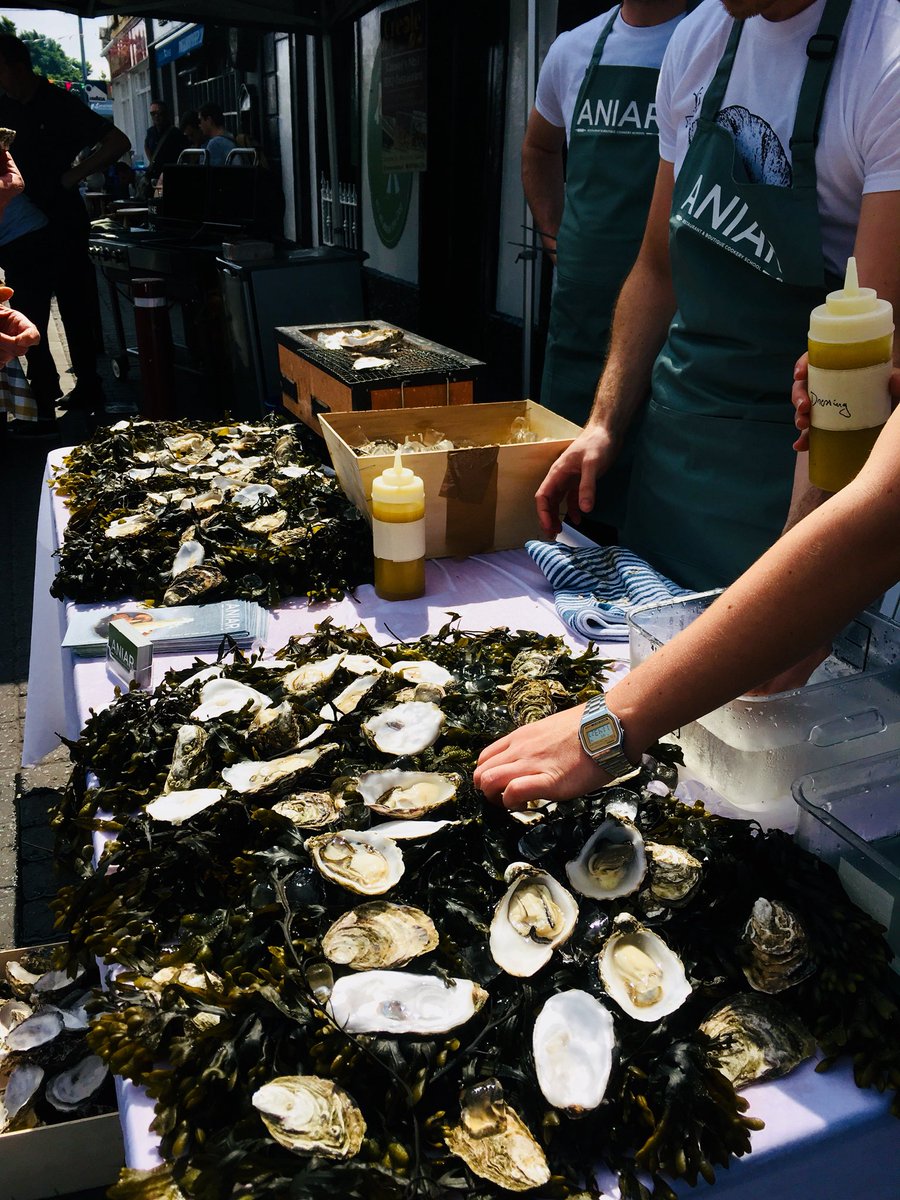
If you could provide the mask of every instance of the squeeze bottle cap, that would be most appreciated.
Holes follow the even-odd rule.
[[[372,500],[380,503],[395,504],[424,504],[424,481],[410,469],[402,465],[400,449],[396,450],[393,466],[386,469],[372,480]]]
[[[810,319],[809,336],[812,340],[829,343],[853,343],[873,340],[892,334],[894,329],[892,307],[888,301],[878,298],[874,289],[859,286],[855,257],[850,257],[847,261],[844,288],[827,293],[825,303],[813,309]]]

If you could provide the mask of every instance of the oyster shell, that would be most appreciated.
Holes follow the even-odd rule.
[[[809,976],[815,969],[806,933],[794,911],[779,902],[760,897],[756,901],[744,931],[743,944],[750,958],[743,968],[744,974],[751,986],[758,991],[774,994],[793,986]]]
[[[701,880],[703,870],[702,863],[681,846],[646,842],[644,847],[649,857],[649,891],[653,898],[662,904],[671,906],[683,903],[691,896]]]
[[[15,1066],[10,1073],[3,1091],[0,1106],[0,1132],[11,1126],[21,1126],[25,1123],[23,1119],[26,1113],[30,1110],[38,1096],[40,1087],[44,1077],[44,1071],[40,1066],[30,1063],[20,1063]]]
[[[371,970],[341,977],[335,982],[329,1004],[331,1014],[337,1025],[351,1033],[384,1033],[392,1035],[415,1033],[432,1036],[459,1027],[468,1021],[481,1008],[488,995],[476,982],[458,977],[447,983],[437,976],[386,970]]]
[[[437,705],[419,700],[394,706],[370,718],[361,725],[363,730],[377,748],[384,753],[395,756],[416,754],[429,747],[436,741],[444,721],[443,713]]]
[[[6,1001],[0,1006],[0,1057],[2,1057],[3,1049],[3,1044],[8,1033],[33,1013],[32,1007],[23,1000],[14,998]]]
[[[296,693],[303,693],[315,686],[331,679],[345,657],[344,653],[336,653],[324,659],[306,663],[285,675],[282,681],[285,690]]]
[[[164,593],[164,603],[169,606],[177,606],[206,595],[225,586],[228,582],[223,572],[216,567],[199,565],[188,568],[181,572]]]
[[[299,828],[320,828],[334,823],[338,820],[343,806],[340,800],[325,791],[312,791],[290,795],[272,806],[272,811],[290,820]]]
[[[257,794],[278,786],[298,776],[316,764],[323,755],[337,748],[335,743],[325,743],[274,759],[265,761],[255,760],[244,760],[222,769],[222,778],[231,789],[242,794]]]
[[[319,710],[319,716],[324,720],[334,720],[353,711],[367,692],[378,682],[379,674],[360,675],[352,681],[334,698],[325,702]]]
[[[482,1081],[465,1090],[461,1098],[461,1119],[459,1125],[446,1130],[445,1139],[448,1149],[462,1159],[473,1173],[504,1189],[517,1192],[528,1191],[547,1183],[551,1176],[545,1153],[517,1112],[504,1101],[500,1084],[494,1079]]]
[[[278,493],[275,488],[268,484],[249,484],[236,491],[231,498],[233,503],[246,507],[256,506],[261,500],[276,497]],[[241,470],[247,470],[245,464],[237,464]],[[227,473],[227,464],[222,467],[223,472]]]
[[[250,532],[259,533],[274,533],[281,529],[287,520],[288,516],[286,510],[280,509],[270,513],[263,514],[253,519],[241,523],[242,527]]]
[[[587,841],[576,859],[566,864],[566,873],[573,888],[581,894],[592,898],[608,900],[631,894],[638,889],[646,872],[646,859],[642,835],[630,821],[609,815]]]
[[[585,991],[573,989],[552,995],[544,1005],[534,1024],[532,1039],[535,1066],[540,1089],[548,1103],[557,1108],[579,1113],[597,1108],[603,1099],[611,1071],[615,1034],[612,1015],[598,1000]]]
[[[7,1049],[15,1051],[23,1051],[35,1049],[57,1038],[64,1031],[64,1021],[56,1009],[46,1008],[39,1010],[19,1023],[6,1034],[5,1041]]]
[[[180,727],[176,736],[172,762],[163,789],[163,793],[189,788],[193,784],[201,782],[209,770],[210,765],[207,747],[208,735],[201,725],[185,724]]]
[[[373,901],[361,905],[345,913],[332,924],[322,939],[322,951],[331,962],[347,966],[356,971],[403,967],[413,958],[436,949],[439,940],[436,928],[428,915],[419,908],[382,901]]]
[[[496,964],[509,974],[519,977],[530,977],[549,961],[554,948],[566,941],[574,929],[578,913],[577,904],[569,892],[550,875],[526,863],[509,866],[505,877],[510,886],[496,907],[490,930],[490,952]]]
[[[98,1055],[89,1055],[73,1066],[48,1080],[45,1090],[45,1096],[48,1102],[61,1112],[74,1112],[87,1103],[97,1092],[107,1077],[108,1067]]]
[[[539,678],[547,674],[553,666],[553,660],[551,656],[541,651],[530,648],[517,653],[510,666],[510,675],[514,678],[518,677]]]
[[[273,703],[269,697],[238,681],[225,678],[216,677],[205,683],[200,693],[200,704],[190,714],[195,720],[206,721],[233,712],[240,712],[244,710],[255,713],[262,708],[269,708]]]
[[[104,532],[107,538],[118,538],[136,536],[153,526],[156,522],[156,518],[148,512],[137,512],[112,521]]]
[[[226,795],[225,790],[220,788],[199,788],[165,793],[145,806],[145,812],[153,819],[160,822],[178,825],[217,803]]]
[[[399,881],[405,869],[402,853],[393,841],[373,831],[360,831],[348,829],[329,834],[318,835],[308,839],[305,844],[317,869],[327,879],[358,894],[377,895],[385,893]]]
[[[692,990],[680,960],[658,934],[643,927],[630,914],[622,914],[615,920],[616,930],[606,941],[599,955],[599,968],[602,981],[608,994],[626,1014],[640,1021],[656,1021],[677,1009],[687,998]]]
[[[506,702],[509,713],[518,726],[535,722],[553,714],[556,708],[550,683],[543,679],[531,678],[522,676],[513,680],[507,689]]]
[[[261,758],[269,758],[283,753],[298,746],[300,739],[299,726],[289,702],[285,701],[277,707],[269,707],[261,709],[256,713],[247,731],[248,741]]]
[[[436,820],[401,819],[392,821],[384,822],[374,827],[375,831],[394,840],[409,840],[429,837],[445,827],[457,823],[449,820]]]
[[[753,1081],[783,1076],[815,1052],[816,1040],[796,1015],[783,1004],[758,993],[740,993],[717,1006],[706,1018],[699,1028],[713,1041],[711,1051],[720,1070],[737,1089]]]
[[[370,655],[364,654],[355,654],[347,653],[342,657],[341,667],[355,675],[363,675],[380,674],[385,671],[385,667]]]
[[[257,1090],[250,1099],[275,1141],[295,1153],[309,1155],[317,1154],[332,1158],[350,1158],[358,1154],[366,1128],[362,1114],[348,1093],[333,1081],[313,1076],[279,1076]]]
[[[205,550],[202,544],[195,540],[188,540],[181,543],[172,564],[171,575],[176,577],[186,570],[198,566],[203,562],[205,555]]]
[[[397,674],[410,682],[430,684],[443,688],[454,682],[456,678],[453,674],[438,664],[428,660],[403,660],[393,663],[390,669],[392,673]]]
[[[447,803],[456,796],[456,784],[452,779],[437,773],[412,772],[399,770],[367,772],[358,778],[357,788],[366,805],[377,813],[388,816],[417,818]]]

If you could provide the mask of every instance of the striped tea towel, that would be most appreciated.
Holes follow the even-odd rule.
[[[0,366],[0,413],[5,412],[14,418],[26,421],[36,421],[38,417],[37,407],[19,359],[13,358],[4,366]]]
[[[619,546],[603,546],[579,548],[533,540],[526,543],[527,551],[546,576],[554,591],[555,607],[561,619],[580,635],[592,640],[628,641],[626,613],[633,608],[692,593],[662,575],[631,551]]]

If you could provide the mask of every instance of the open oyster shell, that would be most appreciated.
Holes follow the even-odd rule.
[[[431,702],[413,701],[397,705],[370,718],[362,724],[362,729],[380,751],[394,756],[418,754],[436,741],[445,718],[439,707]]]
[[[282,681],[284,688],[291,692],[301,694],[318,685],[331,679],[346,656],[342,653],[335,653],[327,658],[307,663],[286,674]]]
[[[413,958],[436,949],[439,940],[437,931],[429,916],[419,908],[382,901],[371,901],[346,912],[334,922],[322,938],[322,951],[331,962],[347,966],[356,971],[403,967]]]
[[[317,869],[327,879],[358,894],[377,895],[385,893],[399,881],[405,869],[401,851],[393,841],[373,831],[360,831],[348,829],[328,834],[317,835],[308,839],[305,844]]]
[[[577,1113],[595,1109],[603,1099],[611,1071],[615,1036],[612,1015],[600,1002],[585,991],[572,989],[550,996],[534,1023],[532,1043],[535,1065],[539,1086],[546,1100],[555,1107]]]
[[[362,1114],[350,1095],[335,1082],[315,1076],[277,1076],[253,1094],[251,1101],[273,1138],[281,1145],[298,1154],[310,1155],[317,1154],[332,1158],[350,1158],[358,1154],[366,1128]]]
[[[255,715],[247,731],[247,739],[261,758],[270,758],[297,747],[300,740],[299,726],[290,704],[286,700],[278,706],[260,709]]]
[[[760,897],[754,904],[752,912],[744,931],[743,943],[749,959],[742,969],[751,987],[758,991],[774,994],[793,986],[809,976],[815,969],[807,936],[796,914],[789,908],[779,902]]]
[[[385,771],[368,772],[360,776],[357,784],[358,790],[367,806],[381,815],[414,818],[420,817],[447,803],[456,796],[456,784],[454,780],[438,773],[411,772],[393,769]]]
[[[392,673],[397,674],[410,682],[430,684],[443,688],[454,682],[456,678],[453,674],[438,664],[428,660],[401,660],[392,664],[390,669]]]
[[[24,1128],[35,1123],[32,1111],[34,1103],[38,1098],[40,1089],[44,1076],[44,1070],[38,1065],[24,1062],[18,1064],[11,1070],[0,1098],[0,1133],[10,1129]]]
[[[469,979],[456,978],[447,983],[435,976],[392,970],[369,970],[342,977],[335,982],[329,1003],[331,1014],[337,1025],[351,1033],[420,1034],[430,1036],[451,1030],[465,1024],[484,1004],[488,994],[477,984]]]
[[[371,674],[359,676],[354,679],[334,697],[323,704],[319,711],[319,716],[324,720],[334,720],[355,710],[359,703],[368,691],[378,682],[380,672]]]
[[[200,704],[190,714],[195,721],[206,721],[234,712],[240,712],[245,709],[255,714],[259,709],[270,707],[273,701],[267,696],[236,680],[216,677],[203,684],[200,694]]]
[[[199,788],[165,793],[145,806],[146,813],[156,821],[179,825],[191,817],[221,801],[225,794],[225,790],[220,788]]]
[[[98,1055],[89,1055],[70,1068],[54,1076],[48,1080],[45,1090],[45,1096],[48,1102],[61,1112],[75,1112],[89,1102],[99,1090],[107,1077],[108,1067]]]
[[[814,1053],[816,1044],[814,1038],[797,1016],[783,1004],[758,993],[740,993],[716,1007],[706,1018],[699,1029],[714,1041],[711,1050],[720,1071],[738,1088],[754,1081],[783,1076]]]
[[[599,971],[606,991],[625,1013],[638,1020],[648,1022],[655,1021],[678,1009],[692,991],[680,959],[658,934],[641,926],[630,914],[622,914],[615,919],[616,930],[606,941],[599,955]]]
[[[307,748],[301,751],[268,761],[244,760],[222,769],[222,778],[231,789],[242,794],[257,794],[278,786],[298,776],[317,763],[322,756],[337,747],[333,742]]]
[[[640,886],[647,869],[643,839],[640,833],[630,820],[608,815],[587,841],[576,859],[566,864],[566,872],[571,886],[580,894],[593,898],[607,900],[631,894]]]
[[[578,915],[577,904],[569,892],[550,875],[526,863],[513,864],[507,869],[506,876],[509,887],[496,907],[490,930],[490,951],[495,963],[509,974],[519,977],[530,977],[549,961],[554,948],[566,941],[573,931]]]
[[[504,1189],[516,1192],[524,1192],[546,1184],[551,1176],[545,1153],[517,1112],[503,1100],[502,1090],[497,1080],[485,1080],[465,1090],[462,1097],[460,1124],[445,1131],[445,1139],[448,1149],[461,1158],[473,1173]]]

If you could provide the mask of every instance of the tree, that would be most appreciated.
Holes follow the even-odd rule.
[[[40,74],[57,81],[75,81],[80,83],[82,79],[81,62],[66,55],[61,45],[56,40],[32,30],[19,33],[13,21],[4,15],[0,19],[0,34],[18,37],[30,47],[33,68]],[[91,68],[87,63],[87,75],[90,76]]]

